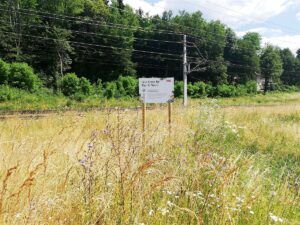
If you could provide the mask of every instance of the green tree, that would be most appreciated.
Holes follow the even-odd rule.
[[[9,68],[10,68],[9,64],[0,59],[0,85],[5,84],[7,84],[9,76]]]
[[[281,59],[283,63],[283,73],[281,77],[282,81],[286,84],[293,85],[297,82],[295,82],[296,70],[296,59],[294,55],[291,51],[292,50],[285,48],[287,49],[280,50],[280,53]]]
[[[279,83],[280,81],[280,77],[282,73],[282,66],[283,66],[281,58],[279,49],[271,45],[267,45],[263,50],[261,55],[260,60],[262,75],[265,81],[264,91],[267,92],[270,88],[270,83]]]
[[[260,69],[260,61],[258,53],[260,52],[261,39],[260,35],[257,33],[252,33],[250,32],[243,36],[243,38],[237,41],[237,46],[234,54],[232,58],[232,63],[241,66],[237,66],[233,65],[234,68],[231,70],[234,72],[239,83],[245,84],[247,82],[252,80],[256,80],[257,76],[258,73],[259,75]]]

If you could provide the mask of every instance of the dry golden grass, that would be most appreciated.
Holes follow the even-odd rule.
[[[199,224],[271,224],[275,223],[300,224],[299,184],[300,106],[288,106],[244,108],[220,108],[213,102],[209,103],[185,109],[174,105],[172,133],[169,137],[166,109],[158,108],[147,113],[147,129],[144,135],[141,130],[141,112],[116,110],[103,112],[71,113],[50,115],[46,117],[27,119],[16,117],[0,120],[0,224]]]

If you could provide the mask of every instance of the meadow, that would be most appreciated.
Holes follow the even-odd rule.
[[[18,115],[0,119],[0,224],[106,224],[151,225],[178,224],[213,225],[238,224],[242,225],[277,224],[300,225],[300,93],[239,98],[192,100],[189,108],[182,108],[178,100],[173,106],[173,120],[170,134],[166,108],[158,106],[147,112],[147,129],[141,132],[141,110],[113,110],[78,112],[64,112],[40,116],[23,117]]]

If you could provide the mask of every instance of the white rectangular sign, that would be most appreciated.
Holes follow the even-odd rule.
[[[140,78],[139,81],[139,93],[141,98],[144,103],[165,103],[172,102],[174,99],[174,78]]]

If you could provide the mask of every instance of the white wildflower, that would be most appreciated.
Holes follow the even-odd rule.
[[[285,221],[283,219],[279,217],[274,215],[275,214],[269,213],[269,215],[272,221],[276,223],[277,222],[283,223]]]
[[[209,196],[210,198],[214,198],[216,196],[214,194],[210,194]]]
[[[240,197],[236,197],[237,202],[242,203],[244,202],[244,199]]]
[[[168,195],[172,195],[173,194],[172,191],[166,191],[166,192]]]
[[[171,202],[172,201],[167,201],[167,206],[171,207],[175,204]]]
[[[254,215],[254,213],[251,209],[249,212],[250,214]]]
[[[165,216],[168,212],[169,214],[169,210],[165,208],[162,208],[160,209],[163,216]]]
[[[152,216],[154,214],[154,210],[150,209],[149,213],[147,214],[150,216]]]

